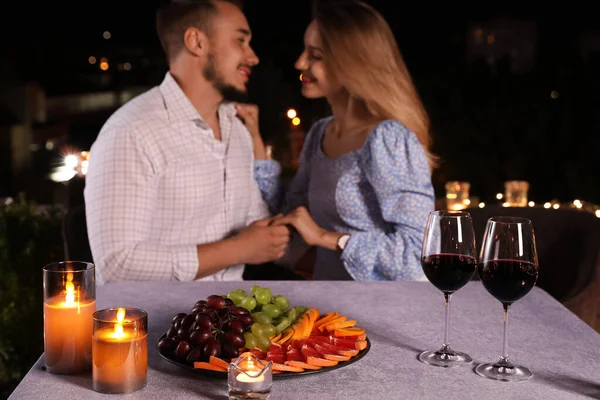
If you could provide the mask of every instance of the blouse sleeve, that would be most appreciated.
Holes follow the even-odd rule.
[[[374,191],[380,208],[380,213],[389,228],[385,231],[363,231],[352,234],[341,256],[350,275],[356,280],[423,280],[424,276],[420,263],[420,252],[428,215],[434,208],[435,197],[431,179],[431,175],[424,149],[414,134],[397,121],[388,120],[378,125],[368,138],[361,155],[361,170]]]

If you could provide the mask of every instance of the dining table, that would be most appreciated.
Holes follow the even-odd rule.
[[[45,371],[43,353],[10,396],[9,400],[147,399],[228,399],[227,379],[215,378],[168,362],[157,352],[157,342],[172,324],[173,315],[190,310],[196,302],[214,294],[224,295],[236,289],[250,290],[253,285],[271,288],[272,294],[284,294],[293,306],[316,307],[321,315],[332,311],[356,320],[356,326],[363,328],[370,342],[368,352],[359,360],[336,369],[283,378],[274,375],[270,399],[300,400],[315,399],[491,399],[600,399],[600,335],[540,287],[536,287],[509,308],[508,341],[509,361],[529,368],[534,375],[528,380],[516,382],[497,381],[480,376],[474,371],[477,364],[498,361],[501,355],[503,340],[503,305],[488,293],[480,281],[472,280],[452,295],[449,322],[449,344],[452,349],[467,353],[473,358],[473,363],[449,368],[434,366],[421,362],[418,357],[422,351],[440,349],[444,338],[444,294],[427,281],[308,281],[189,281],[127,281],[98,285],[96,295],[97,309],[127,307],[143,309],[148,313],[148,369],[146,386],[130,395],[102,394],[93,390],[91,371],[75,375],[59,375]]]

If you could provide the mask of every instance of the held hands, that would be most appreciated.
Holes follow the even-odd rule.
[[[306,207],[302,206],[283,216],[279,217],[274,217],[273,225],[277,226],[289,224],[293,226],[307,244],[311,246],[317,246],[333,250],[337,250],[337,240],[343,235],[336,232],[329,232],[319,227],[313,219]]]
[[[240,253],[245,255],[243,262],[251,264],[258,264],[276,260],[284,256],[288,244],[290,239],[290,229],[284,225],[278,225],[272,224],[273,221],[283,216],[279,215],[277,216],[256,221],[245,228],[235,237]]]

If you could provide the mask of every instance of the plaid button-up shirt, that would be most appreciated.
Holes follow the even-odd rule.
[[[127,103],[113,114],[104,125],[92,147],[84,194],[85,198],[89,240],[99,283],[124,280],[192,280],[196,276],[199,263],[196,245],[222,240],[236,233],[248,224],[269,214],[253,176],[253,152],[250,134],[237,116],[233,104],[223,104],[218,108],[222,141],[215,140],[212,130],[200,116],[171,75],[167,73],[162,83]],[[208,280],[242,280],[243,265],[235,265],[204,278]]]

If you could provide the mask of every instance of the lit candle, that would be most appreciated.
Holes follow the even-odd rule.
[[[147,314],[143,310],[119,308],[102,310],[94,314],[94,328],[92,344],[93,370],[93,390],[103,393],[131,393],[146,386],[147,378],[148,351],[147,332]]]
[[[272,382],[272,362],[265,364],[249,353],[245,353],[237,359],[234,363],[230,364],[228,373],[229,399],[245,399],[249,398],[264,399],[270,397]]]
[[[46,368],[50,373],[65,374],[74,374],[89,370],[91,366],[92,356],[92,316],[96,309],[95,293],[94,269],[93,264],[64,262],[50,264],[44,268],[44,302],[43,306],[44,324],[44,355]]]

